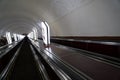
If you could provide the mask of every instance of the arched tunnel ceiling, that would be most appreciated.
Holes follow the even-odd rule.
[[[27,32],[27,33],[30,32],[29,30],[33,29],[31,28],[36,26],[32,26],[31,22],[33,21],[36,20],[35,22],[37,23],[37,21],[41,20],[45,20],[49,22],[50,23],[56,20],[62,16],[63,16],[67,13],[71,11],[73,9],[79,6],[79,4],[84,2],[87,1],[88,3],[88,0],[69,0],[69,2],[66,0],[9,0],[11,1],[7,0],[1,0],[0,3],[0,22],[1,20],[0,25],[1,29],[5,29],[3,31],[8,30],[8,31],[12,30],[14,32],[18,31],[19,34],[21,32]],[[24,28],[26,27],[31,29],[21,29],[23,30],[19,32],[20,29],[19,28]],[[26,18],[30,18],[32,21],[31,21]],[[16,28],[12,28],[14,27],[18,27]],[[26,21],[23,20],[27,19],[26,20]],[[32,23],[36,24],[34,22]],[[17,31],[17,28],[19,29]],[[25,24],[26,22],[26,26]]]
[[[17,33],[21,34],[24,33],[30,33],[28,32],[32,31],[33,26],[34,27],[36,27],[39,26],[35,24],[37,23],[31,19],[26,17],[27,16],[23,17],[23,14],[21,17],[20,15],[14,16],[16,15],[12,16],[13,15],[9,16],[6,16],[0,19],[0,27],[1,25],[0,30],[4,31],[2,32],[8,31]]]
[[[81,35],[86,36],[93,35],[97,35],[101,36],[106,35],[118,35],[120,34],[118,30],[119,30],[120,20],[120,15],[119,17],[120,11],[119,0],[76,0],[0,0],[0,28],[1,32],[10,31],[20,33],[29,33],[32,29],[34,27],[38,27],[38,23],[41,21],[47,21],[50,26],[52,35],[74,35],[72,36]]]

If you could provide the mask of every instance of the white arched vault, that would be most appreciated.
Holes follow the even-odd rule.
[[[28,33],[33,30],[32,29],[33,27],[37,28],[40,37],[41,35],[41,31],[40,27],[37,23],[44,21],[47,21],[51,27],[51,36],[119,36],[120,34],[120,30],[119,32],[120,26],[119,28],[120,22],[120,1],[118,0],[68,0],[70,1],[66,0],[0,0],[0,35],[4,34],[7,30],[13,32],[15,32],[14,31],[23,33],[26,32]],[[21,28],[21,26],[19,25],[24,24]],[[15,21],[17,20],[18,22]],[[27,22],[27,26],[26,24]]]
[[[0,27],[1,25],[0,29],[0,33],[3,33],[0,35],[6,35],[7,32],[7,35],[9,31],[12,35],[12,33],[21,34],[29,34],[30,32],[34,32],[34,36],[35,40],[39,39],[37,38],[43,36],[42,31],[43,28],[47,26],[45,26],[43,27],[37,23],[42,23],[42,20],[39,18],[37,17],[36,19],[36,16],[28,14],[29,15],[17,14],[3,14],[5,15],[1,17],[0,15]],[[47,42],[43,41],[47,47],[48,43],[49,45],[50,43],[48,39],[48,37],[44,37],[47,38],[47,39],[42,39],[44,40],[48,40]],[[44,28],[47,29],[48,29],[49,28]],[[47,30],[45,31],[49,32]],[[50,35],[49,36],[50,38]]]

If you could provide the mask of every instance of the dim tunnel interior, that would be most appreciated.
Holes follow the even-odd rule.
[[[120,80],[120,22],[120,0],[0,0],[0,80]]]

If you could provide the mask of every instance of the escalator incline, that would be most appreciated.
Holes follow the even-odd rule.
[[[15,62],[15,64],[9,76],[9,80],[41,80],[41,77],[38,71],[38,69],[35,62],[32,52],[30,48],[29,43],[27,40],[25,40],[22,46],[18,56]]]

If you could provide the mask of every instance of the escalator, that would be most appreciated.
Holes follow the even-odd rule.
[[[8,53],[13,55],[5,55],[5,59],[4,60],[7,58],[9,58],[9,60],[7,60],[7,62],[5,66],[3,68],[0,73],[0,80],[56,80],[54,79],[59,80],[72,80],[70,79],[66,79],[68,78],[62,79],[64,78],[58,75],[61,73],[56,73],[51,67],[44,59],[31,43],[29,39],[27,37],[20,43],[19,44],[19,45],[12,49],[14,51]],[[10,56],[11,56],[10,59],[9,56]],[[63,73],[62,75],[64,75]]]
[[[119,80],[120,78],[120,70],[119,65],[113,64],[107,61],[99,59],[96,59],[100,57],[87,55],[87,52],[81,51],[77,51],[74,49],[56,44],[51,44],[51,47],[52,51],[46,48],[45,49],[40,41],[40,47],[37,47],[37,45],[26,37],[14,47],[7,53],[4,56],[0,57],[0,64],[1,62],[0,69],[0,80],[109,80]]]
[[[23,44],[18,54],[18,56],[16,60],[15,61],[14,67],[13,68],[9,74],[9,76],[7,76],[7,79],[10,80],[41,80],[41,76],[37,69],[36,63],[34,59],[33,55],[28,42],[27,39],[25,39]]]

